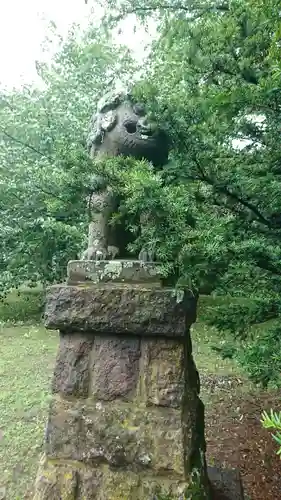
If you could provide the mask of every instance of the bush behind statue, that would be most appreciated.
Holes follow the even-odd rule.
[[[229,338],[222,347],[213,346],[213,350],[217,352],[224,358],[236,359],[245,371],[251,381],[255,384],[259,384],[264,388],[281,386],[281,341],[279,320],[273,317],[276,313],[274,307],[268,311],[266,301],[256,297],[249,299],[242,297],[230,297],[228,302],[224,297],[217,297],[213,307],[204,312],[204,319],[210,324],[218,329],[222,338]]]
[[[7,295],[7,297],[0,302],[0,323],[18,323],[22,322],[27,323],[32,322],[32,323],[41,321],[45,299],[45,290],[38,288],[27,288],[19,291],[14,290]]]
[[[237,358],[239,362],[246,371],[250,379],[256,384],[260,384],[264,389],[268,387],[281,387],[281,379],[280,375],[281,371],[281,347],[280,326],[274,326],[257,334],[255,338],[249,340],[245,348],[241,348],[238,353]]]

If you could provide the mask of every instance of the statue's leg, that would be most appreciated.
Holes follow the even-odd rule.
[[[91,210],[92,214],[91,216],[92,220],[89,226],[88,240],[87,259],[90,260],[104,260],[108,258],[108,242],[109,224],[109,220],[113,210],[114,202],[114,197],[110,188],[108,188],[102,192],[93,194],[91,198]]]

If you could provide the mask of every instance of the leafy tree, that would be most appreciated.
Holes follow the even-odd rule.
[[[12,287],[18,287],[21,283],[54,282],[64,276],[68,259],[75,258],[82,248],[87,230],[86,198],[92,188],[91,182],[92,164],[86,150],[86,137],[88,124],[97,101],[112,77],[119,73],[120,64],[124,70],[124,77],[130,78],[128,51],[115,47],[101,28],[91,27],[83,34],[73,25],[65,42],[62,42],[50,65],[38,62],[37,71],[42,83],[38,88],[26,86],[20,90],[0,90],[0,214],[2,222],[0,229],[1,248],[0,253],[0,288],[3,292]]]
[[[269,341],[279,346],[281,229],[280,163],[281,49],[280,5],[278,0],[269,0],[266,4],[260,0],[200,1],[163,2],[156,0],[108,1],[110,15],[107,20],[109,24],[132,12],[144,21],[154,13],[157,20],[159,37],[153,45],[145,76],[136,89],[137,94],[146,100],[151,112],[168,128],[172,142],[172,151],[169,165],[161,175],[135,165],[123,186],[126,191],[128,210],[149,210],[154,221],[148,225],[141,237],[155,246],[158,259],[172,262],[181,283],[188,278],[191,289],[212,291],[217,294],[229,294],[240,299],[219,307],[209,315],[209,321],[223,331],[228,330],[236,337],[246,339],[255,334],[254,324],[263,323],[263,329],[258,342]],[[270,363],[265,351],[264,362]],[[267,320],[271,320],[269,334]]]
[[[108,161],[102,167],[113,185],[126,198],[121,210],[126,212],[130,229],[137,235],[135,246],[153,246],[168,278],[176,278],[178,285],[187,284],[191,290],[231,296],[233,300],[208,312],[208,320],[223,332],[227,330],[243,342],[245,356],[239,359],[248,366],[251,358],[253,380],[262,380],[256,368],[263,355],[263,383],[268,384],[269,349],[260,349],[263,344],[279,345],[281,228],[280,167],[280,107],[281,103],[280,6],[278,0],[218,0],[166,0],[107,0],[103,23],[107,33],[95,27],[78,39],[74,30],[58,52],[50,68],[41,64],[37,66],[45,86],[42,90],[26,88],[21,92],[1,93],[1,215],[6,224],[1,227],[2,250],[0,263],[2,286],[16,284],[27,279],[51,281],[61,278],[67,260],[76,254],[83,238],[86,223],[85,198],[91,188],[90,176],[93,167],[85,151],[84,130],[95,100],[104,90],[104,75],[127,74],[127,81],[131,81],[134,68],[127,52],[118,51],[110,42],[108,32],[129,12],[145,23],[154,16],[159,31],[145,68],[145,74],[133,91],[146,102],[149,110],[168,131],[172,146],[169,165],[156,174],[148,163],[119,158]],[[262,324],[255,350],[251,341],[257,322]],[[141,213],[148,215],[139,235],[137,222]],[[278,357],[275,366],[275,378],[280,362]]]

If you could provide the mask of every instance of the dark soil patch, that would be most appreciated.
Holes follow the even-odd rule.
[[[225,384],[222,378],[208,375],[207,379],[202,376],[202,398],[205,403],[205,416],[207,451],[207,459],[209,464],[231,468],[239,468],[241,475],[246,499],[255,500],[276,500],[281,499],[281,460],[276,454],[278,446],[271,437],[271,433],[263,428],[260,421],[262,410],[268,411],[272,408],[277,411],[281,410],[280,392],[243,391],[243,382],[239,379],[234,377],[231,384],[230,377],[225,377]]]

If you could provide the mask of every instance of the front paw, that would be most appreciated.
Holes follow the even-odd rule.
[[[115,259],[115,258],[119,253],[119,248],[113,245],[109,245],[107,249],[108,257],[113,260]]]
[[[108,258],[108,252],[106,248],[102,243],[97,240],[94,243],[91,247],[89,247],[85,253],[87,255],[86,259],[89,260],[96,260],[94,261],[107,260]]]
[[[108,256],[107,250],[104,248],[100,248],[96,250],[95,250],[94,254],[94,258],[90,259],[91,260],[107,260]]]

